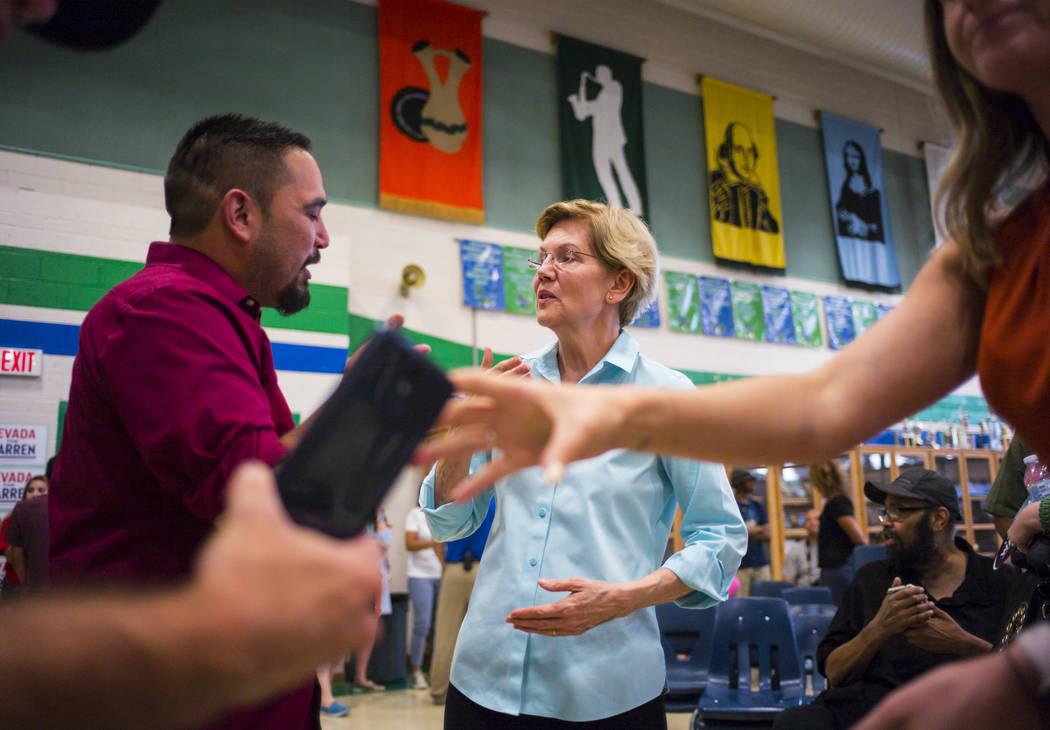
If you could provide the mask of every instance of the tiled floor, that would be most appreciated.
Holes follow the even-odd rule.
[[[341,718],[323,718],[321,723],[323,730],[396,730],[403,728],[414,730],[443,730],[443,707],[433,705],[429,693],[423,690],[389,689],[384,692],[344,695],[337,695],[337,700],[351,708],[350,716]],[[667,714],[669,730],[688,730],[690,715],[681,713]]]

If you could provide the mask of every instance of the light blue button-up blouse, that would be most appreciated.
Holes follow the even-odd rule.
[[[573,721],[588,721],[616,715],[650,701],[664,691],[665,664],[653,607],[604,623],[576,637],[550,637],[518,631],[504,620],[516,608],[552,603],[568,594],[545,592],[536,580],[580,577],[613,582],[637,581],[662,565],[695,590],[677,602],[690,608],[708,608],[725,599],[748,540],[746,531],[722,465],[619,450],[568,465],[561,482],[551,487],[535,467],[518,472],[495,485],[496,513],[468,609],[456,645],[450,681],[473,702],[502,713],[535,715]],[[622,331],[607,355],[582,379],[581,384],[693,388],[686,377],[643,356],[631,335]],[[433,470],[423,483],[419,500],[435,539],[443,541],[470,535],[486,516],[491,492],[485,492],[466,504],[451,503],[435,508]],[[524,357],[535,377],[558,382],[557,341]],[[676,510],[680,504],[684,515],[680,531],[686,547],[662,562]],[[472,470],[480,464],[480,455],[474,455]]]

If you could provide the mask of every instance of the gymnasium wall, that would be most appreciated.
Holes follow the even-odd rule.
[[[268,311],[263,323],[274,344],[280,383],[294,412],[307,414],[320,404],[338,377],[348,348],[357,347],[376,321],[403,311],[411,336],[430,343],[443,366],[470,364],[472,343],[507,353],[530,351],[551,338],[530,319],[499,312],[472,312],[462,306],[457,237],[533,248],[532,224],[542,207],[561,198],[552,30],[645,56],[644,115],[651,225],[666,268],[894,304],[900,296],[847,288],[838,271],[816,109],[824,109],[884,128],[886,187],[904,288],[910,284],[934,242],[924,166],[916,151],[919,140],[944,141],[942,127],[924,90],[791,47],[701,20],[666,5],[592,0],[571,3],[484,1],[484,132],[486,224],[475,227],[378,210],[378,84],[376,10],[370,5],[344,0],[211,2],[182,0],[163,3],[152,21],[130,41],[112,50],[87,53],[58,48],[19,32],[0,48],[0,344],[44,349],[44,377],[0,380],[0,421],[48,424],[53,452],[61,403],[66,398],[79,323],[95,300],[142,265],[149,241],[167,238],[161,175],[176,142],[194,121],[209,114],[237,111],[279,121],[311,136],[331,203],[323,214],[333,240],[313,273],[311,309],[287,319]],[[693,82],[700,72],[774,94],[787,264],[783,277],[715,265],[707,216],[702,106]],[[704,383],[737,375],[803,371],[826,360],[832,351],[672,333],[665,328],[633,331],[646,353]],[[403,522],[419,474],[407,474],[388,505],[395,526]],[[427,284],[404,299],[396,291],[402,267],[411,262],[425,268]],[[968,403],[979,403],[980,390],[972,381],[957,392]]]

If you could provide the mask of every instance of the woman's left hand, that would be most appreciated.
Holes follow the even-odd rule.
[[[628,615],[636,609],[628,592],[621,584],[581,578],[564,579],[541,579],[537,582],[545,590],[552,592],[568,591],[570,595],[554,603],[518,609],[512,612],[505,621],[521,631],[555,637],[579,635],[605,622]]]
[[[1033,502],[1022,509],[1016,515],[1008,530],[1008,538],[1021,552],[1026,552],[1033,538],[1044,530],[1039,518],[1040,502]]]

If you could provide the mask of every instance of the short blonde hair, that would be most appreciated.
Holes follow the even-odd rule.
[[[584,221],[590,232],[589,242],[596,256],[613,269],[626,269],[634,275],[635,283],[628,295],[619,304],[620,327],[630,325],[639,313],[656,298],[659,261],[657,246],[646,224],[629,210],[590,200],[577,199],[553,204],[547,207],[539,217],[536,224],[536,232],[541,240],[558,224],[568,221]]]

